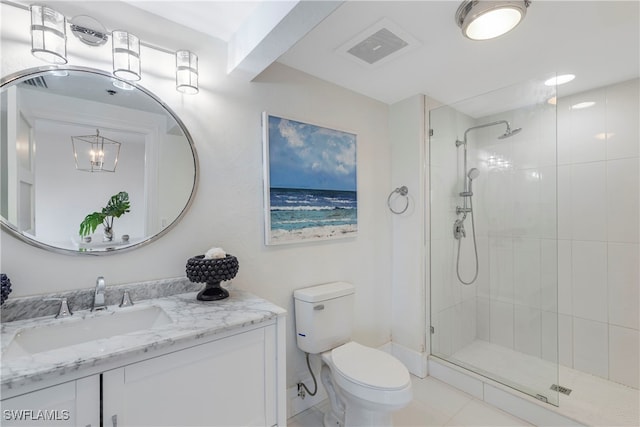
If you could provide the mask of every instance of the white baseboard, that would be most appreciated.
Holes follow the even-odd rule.
[[[397,358],[406,366],[410,373],[420,378],[424,378],[428,375],[427,360],[427,355],[393,342],[388,344],[391,348],[390,354],[391,354]]]

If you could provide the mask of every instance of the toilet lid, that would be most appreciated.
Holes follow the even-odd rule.
[[[398,360],[392,356],[382,351],[364,346],[354,342],[349,342],[337,348],[333,349],[331,353],[333,365],[342,376],[351,381],[367,387],[385,390],[393,390],[405,388],[410,382],[409,374],[405,366]]]

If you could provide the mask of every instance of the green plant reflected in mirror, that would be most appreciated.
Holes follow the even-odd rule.
[[[104,241],[113,241],[114,235],[114,222],[115,218],[119,218],[126,213],[130,211],[130,205],[128,193],[122,191],[117,194],[112,196],[106,206],[99,211],[88,214],[80,224],[79,235],[84,238],[95,232],[96,228],[102,224],[103,228]]]
[[[99,255],[132,249],[148,243],[166,233],[183,216],[193,200],[198,180],[197,156],[190,134],[178,116],[153,94],[141,86],[128,83],[125,90],[120,80],[105,72],[93,69],[66,66],[47,70],[31,69],[3,78],[1,83],[0,170],[0,220],[4,231],[32,245],[62,253]],[[77,168],[78,157],[83,154],[96,164],[103,161],[103,154],[90,144],[73,144],[78,135],[98,135],[100,139],[120,143],[116,169],[107,171],[100,168]],[[81,149],[94,150],[80,154]],[[117,218],[115,230],[112,222]]]

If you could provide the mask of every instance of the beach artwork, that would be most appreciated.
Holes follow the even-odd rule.
[[[355,237],[357,228],[356,138],[355,134],[271,115],[264,113],[263,117],[265,202],[266,244],[300,243],[308,241]]]

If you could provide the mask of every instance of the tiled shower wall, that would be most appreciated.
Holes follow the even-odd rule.
[[[639,246],[639,181],[639,79],[629,81],[558,99],[558,292],[560,364],[637,388],[639,384],[639,289],[640,285],[639,268],[640,261]]]

